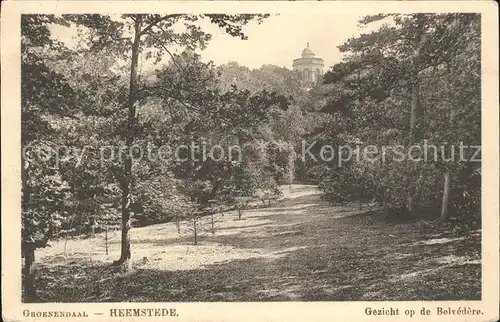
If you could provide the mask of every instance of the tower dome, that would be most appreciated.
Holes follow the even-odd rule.
[[[307,47],[303,49],[302,54],[301,56],[305,58],[312,57],[316,56],[315,55],[314,53],[309,46],[309,43],[307,43]]]

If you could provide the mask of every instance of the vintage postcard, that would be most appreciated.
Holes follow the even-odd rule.
[[[2,318],[6,321],[436,321],[496,321],[499,317],[499,177],[498,24],[497,5],[490,1],[328,1],[318,2],[242,1],[6,1],[1,11],[2,231]]]

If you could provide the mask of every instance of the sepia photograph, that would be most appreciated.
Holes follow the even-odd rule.
[[[485,298],[484,283],[498,282],[498,275],[489,281],[484,277],[484,211],[486,202],[498,204],[498,200],[485,200],[484,137],[484,58],[482,13],[459,10],[442,12],[350,11],[197,11],[148,12],[144,5],[140,12],[21,12],[19,19],[20,107],[18,175],[20,212],[19,226],[6,228],[20,231],[10,243],[20,243],[19,261],[12,261],[19,275],[21,304],[165,302],[308,302],[467,301],[478,303]],[[114,308],[102,311],[108,317],[178,316],[175,306]],[[483,321],[485,312],[477,306],[461,305],[434,308],[431,315]],[[28,307],[21,314],[26,318],[74,318],[90,316],[90,312],[46,309],[36,312]],[[402,308],[365,305],[359,313],[366,317],[408,315]],[[498,104],[487,115],[498,118]]]

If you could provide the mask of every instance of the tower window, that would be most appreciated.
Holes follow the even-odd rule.
[[[309,69],[304,69],[304,79],[307,81],[311,80],[311,74]]]

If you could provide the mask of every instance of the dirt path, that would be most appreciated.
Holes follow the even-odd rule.
[[[192,238],[184,225],[180,236],[172,223],[132,229],[133,271],[126,273],[113,272],[107,265],[119,256],[119,234],[110,235],[109,255],[105,254],[104,238],[102,234],[90,239],[68,241],[64,256],[64,241],[54,242],[51,247],[37,252],[41,301],[239,301],[282,300],[349,300],[476,299],[480,298],[480,232],[461,233],[426,222],[399,224],[387,222],[376,216],[361,213],[356,207],[335,207],[321,201],[315,186],[293,185],[291,191],[284,186],[284,197],[270,207],[245,211],[240,221],[234,211],[217,216],[216,233],[204,232],[198,246],[192,245]]]
[[[239,259],[282,256],[289,250],[279,246],[285,243],[293,249],[305,248],[308,240],[301,240],[292,228],[296,226],[311,223],[326,216],[330,218],[340,218],[361,213],[356,207],[334,207],[320,200],[319,192],[314,185],[293,185],[290,190],[288,186],[282,187],[283,197],[266,208],[251,209],[244,211],[241,220],[237,220],[236,211],[215,215],[215,234],[210,234],[210,217],[203,218],[203,231],[199,232],[201,242],[194,248],[190,224],[186,222],[181,223],[181,234],[179,235],[173,223],[161,224],[132,229],[131,236],[134,263],[138,267],[176,271],[200,268],[209,265]],[[106,255],[105,236],[102,232],[94,238],[62,240],[51,242],[51,248],[41,249],[37,255],[41,260],[83,258],[88,260],[109,263],[120,256],[120,233],[115,231],[108,233],[108,255]],[[168,254],[168,260],[164,260],[164,254]]]

